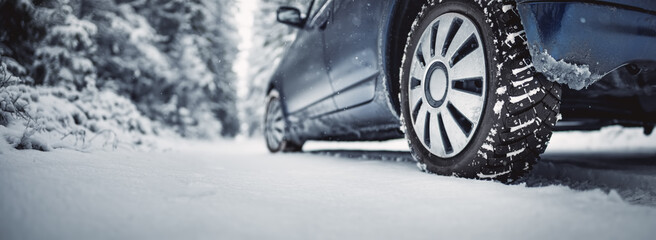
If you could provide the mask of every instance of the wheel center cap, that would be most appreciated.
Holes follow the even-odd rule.
[[[434,62],[430,67],[428,71],[425,79],[427,80],[424,85],[425,93],[427,101],[432,107],[436,108],[442,105],[444,102],[448,88],[448,75],[446,67],[443,63],[439,62]]]

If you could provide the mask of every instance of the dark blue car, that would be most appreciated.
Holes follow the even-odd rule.
[[[527,172],[544,151],[554,130],[590,130],[613,124],[644,127],[646,134],[650,134],[656,121],[656,1],[628,0],[495,0],[491,1],[469,0],[417,1],[393,0],[313,0],[305,10],[282,6],[277,13],[278,21],[300,29],[269,83],[265,122],[265,139],[270,151],[300,151],[305,140],[382,140],[405,137],[421,170],[444,175],[512,181]]]

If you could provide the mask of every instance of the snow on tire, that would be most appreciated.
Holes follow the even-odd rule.
[[[438,3],[431,2],[422,8],[409,33],[401,66],[400,86],[401,120],[412,153],[422,170],[443,175],[452,175],[464,177],[508,181],[516,180],[529,170],[546,148],[559,111],[561,91],[560,86],[547,80],[533,68],[523,29],[513,0],[500,1],[451,0]]]

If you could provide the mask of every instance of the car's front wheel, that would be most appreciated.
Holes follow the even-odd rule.
[[[427,5],[417,18],[408,39],[401,68],[401,105],[402,121],[411,150],[423,170],[444,175],[454,175],[473,178],[492,178],[502,180],[514,180],[528,171],[544,150],[551,135],[551,129],[555,125],[560,103],[560,86],[548,81],[532,67],[530,55],[526,45],[522,26],[516,11],[514,2],[459,0],[452,0]]]

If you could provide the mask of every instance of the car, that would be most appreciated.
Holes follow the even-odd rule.
[[[312,0],[305,10],[284,5],[277,10],[277,21],[298,29],[294,42],[289,46],[267,86],[267,100],[263,130],[267,146],[271,152],[300,151],[306,140],[369,141],[406,138],[411,152],[421,170],[442,175],[509,181],[517,180],[530,171],[546,148],[553,131],[566,130],[592,130],[611,125],[643,127],[646,134],[650,134],[656,121],[656,2],[635,0],[516,0],[452,0],[430,1],[378,0]]]

